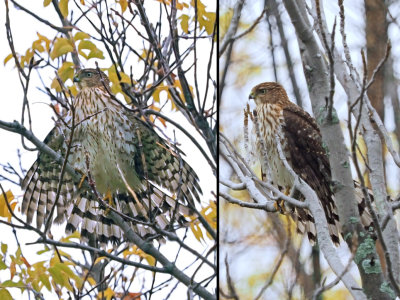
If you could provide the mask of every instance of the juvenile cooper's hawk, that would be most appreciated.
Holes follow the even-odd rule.
[[[72,144],[67,162],[84,175],[88,175],[88,166],[97,190],[104,198],[107,194],[110,204],[119,211],[138,221],[131,223],[132,228],[143,237],[156,233],[148,223],[156,222],[161,228],[169,228],[172,216],[177,220],[192,213],[186,203],[194,204],[194,199],[198,200],[201,190],[196,173],[184,160],[180,159],[180,155],[145,122],[117,101],[109,92],[109,80],[104,73],[95,69],[85,69],[78,72],[74,78],[80,90],[74,101],[75,117],[70,109],[63,121],[58,121],[56,126],[48,135],[44,141],[47,145],[65,157],[73,130]],[[92,191],[73,180],[69,174],[65,173],[62,181],[60,193],[56,206],[55,222],[61,223],[67,220],[66,232],[72,232],[79,229],[84,240],[94,236],[102,243],[112,242],[119,243],[122,239],[121,231],[106,214],[104,207],[100,207]],[[30,169],[22,183],[22,187],[25,191],[21,211],[27,215],[27,222],[31,223],[36,212],[36,226],[40,229],[47,221],[56,198],[62,166],[43,153],[39,153],[37,160]],[[156,185],[162,187],[179,196],[178,200],[160,190]]]
[[[322,145],[322,138],[318,127],[314,119],[300,107],[290,101],[283,87],[277,83],[268,82],[257,85],[253,88],[249,97],[255,101],[260,133],[260,138],[264,140],[273,183],[283,188],[291,188],[294,180],[280,158],[274,137],[278,134],[283,151],[288,163],[297,175],[309,185],[316,193],[322,205],[327,219],[329,232],[334,243],[339,244],[339,219],[330,186],[331,182],[331,171],[328,157]],[[310,241],[315,243],[316,233],[313,217],[308,210],[296,207],[293,217],[297,221],[298,231],[302,233],[306,232]],[[256,145],[256,151],[262,163],[264,159],[262,144],[257,136]]]

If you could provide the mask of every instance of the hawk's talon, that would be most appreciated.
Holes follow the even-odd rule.
[[[106,194],[103,200],[103,201],[107,202],[110,207],[112,207],[113,201],[113,196],[110,190],[107,190]],[[108,213],[110,208],[108,206],[105,211],[107,213]]]
[[[285,200],[276,200],[275,204],[274,202],[274,207],[280,212],[278,213],[285,214],[286,214],[287,210],[286,212],[284,201]]]
[[[274,205],[277,210],[282,214],[286,214],[288,212],[285,206],[285,204],[284,200],[276,200],[275,204]],[[286,195],[290,195],[291,189],[288,187],[285,188],[278,186],[279,190],[282,192],[283,189],[284,191],[283,193]]]

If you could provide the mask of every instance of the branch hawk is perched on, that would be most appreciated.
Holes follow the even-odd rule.
[[[331,181],[331,171],[328,157],[322,145],[322,138],[318,127],[314,119],[300,107],[290,101],[283,87],[277,83],[268,82],[257,85],[253,88],[249,97],[255,101],[260,135],[256,141],[256,151],[262,163],[264,159],[262,145],[260,138],[264,140],[273,183],[281,188],[291,189],[294,180],[280,158],[274,136],[279,136],[283,152],[289,164],[297,175],[309,185],[316,193],[324,210],[332,240],[335,244],[339,243],[340,224],[332,192],[330,187]],[[307,232],[308,237],[311,242],[316,242],[316,232],[313,217],[308,210],[296,207],[293,217],[297,223],[299,233]]]
[[[175,149],[171,148],[146,122],[118,102],[109,92],[109,80],[104,73],[96,69],[85,69],[78,72],[74,79],[80,90],[73,104],[75,114],[70,110],[67,115],[48,135],[44,141],[47,145],[65,157],[72,134],[72,142],[67,162],[84,175],[88,175],[88,166],[97,191],[103,196],[108,196],[110,204],[119,211],[138,221],[131,223],[133,230],[142,236],[152,235],[156,232],[147,224],[155,222],[163,229],[170,227],[172,215],[178,221],[182,216],[192,214],[186,203],[194,204],[194,199],[198,200],[201,191],[196,173],[180,156]],[[104,207],[100,207],[92,191],[74,181],[69,174],[65,172],[60,189],[60,194],[57,200],[55,223],[61,223],[67,220],[66,232],[72,232],[79,229],[84,240],[94,237],[102,243],[112,242],[117,243],[122,242],[122,232],[107,215]],[[27,215],[27,222],[31,223],[36,212],[36,227],[40,229],[48,220],[56,198],[62,166],[43,153],[39,153],[37,160],[30,169],[22,183],[22,187],[25,191],[21,211]],[[180,198],[176,199],[160,190],[156,185],[163,187]]]

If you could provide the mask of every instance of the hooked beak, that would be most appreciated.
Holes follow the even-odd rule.
[[[80,78],[75,76],[73,79],[73,82],[80,82],[81,81]]]
[[[254,100],[255,98],[254,94],[255,93],[251,92],[248,99],[250,100]]]

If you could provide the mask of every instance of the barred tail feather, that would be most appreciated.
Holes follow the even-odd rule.
[[[357,201],[358,209],[360,217],[361,223],[368,232],[369,228],[369,227],[373,226],[373,222],[372,217],[368,209],[365,198],[360,185],[358,182],[354,181],[355,192],[355,196]],[[373,203],[374,200],[374,195],[373,197],[372,191],[368,190],[368,193]]]
[[[317,240],[317,234],[315,225],[315,221],[313,217],[309,211],[305,209],[296,207],[296,212],[292,216],[296,223],[297,227],[297,232],[301,234],[306,233],[311,245],[315,244]],[[340,225],[338,219],[330,219],[330,221],[328,217],[328,229],[331,239],[335,245],[339,245],[339,239]],[[337,209],[335,207],[334,211]]]
[[[309,211],[305,209],[297,207],[293,213],[292,212],[292,217],[296,224],[298,233],[301,234],[307,233],[307,235],[311,245],[314,245],[316,241],[316,230],[314,222],[313,223],[314,220]]]
[[[33,196],[39,175],[37,172],[38,167],[38,163],[36,162],[35,162],[28,172],[24,179],[22,183],[22,189],[25,190],[21,210],[23,214],[27,214],[28,219],[30,218],[29,224],[32,220],[28,211],[31,206],[35,207],[33,211],[36,211],[37,203],[37,197]]]
[[[62,223],[67,219],[66,232],[71,233],[77,230],[81,232],[81,239],[86,242],[93,236],[103,245],[110,241],[114,244],[118,244],[122,241],[123,235],[121,229],[108,217],[104,208],[100,208],[98,202],[90,191],[82,191],[78,194],[78,188],[69,174],[65,174],[53,217],[55,223]],[[181,227],[188,221],[184,217],[192,214],[191,210],[184,201],[172,197],[150,182],[142,186],[142,191],[138,191],[135,198],[128,194],[115,194],[113,204],[117,210],[137,220],[137,222],[131,222],[132,229],[144,238],[160,237],[152,226],[158,226],[164,230],[173,230],[172,226],[177,219]],[[57,189],[59,184],[59,173],[60,169],[57,164],[46,169],[40,167],[38,160],[28,172],[22,186],[26,191],[23,198],[22,212],[27,214],[27,222],[31,223],[36,213],[36,226],[40,229],[46,222],[56,200]],[[197,177],[191,173],[189,167],[185,167],[185,171],[182,172],[182,179],[177,173],[173,174],[169,169],[164,173],[172,179],[167,183],[178,189],[177,182],[184,179],[192,181],[187,184],[182,184],[181,190],[186,199],[193,199],[192,194],[198,196],[200,189],[197,182]]]

